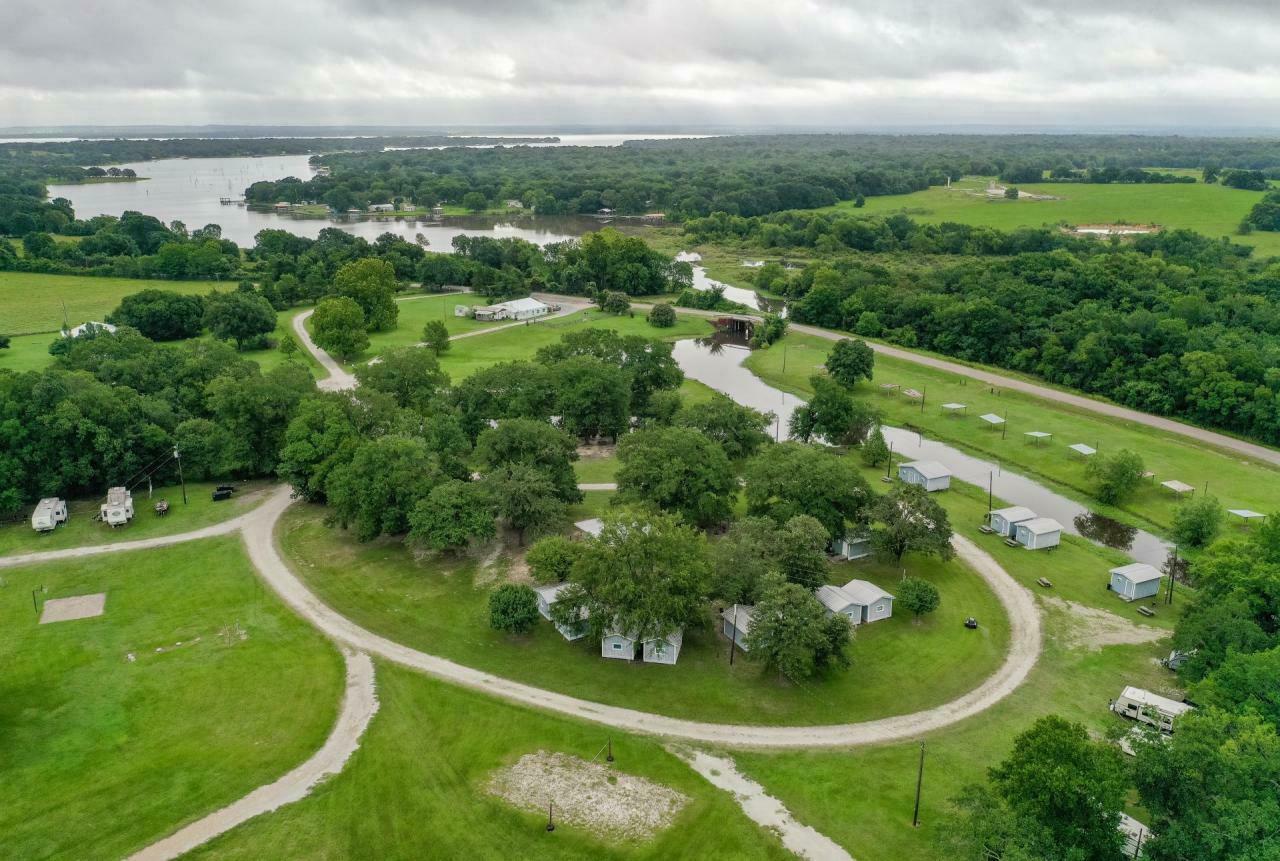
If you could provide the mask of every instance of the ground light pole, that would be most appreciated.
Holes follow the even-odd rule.
[[[917,782],[913,815],[913,827],[918,827],[919,823],[919,813],[921,796],[925,751],[925,742],[920,742],[920,753]]]

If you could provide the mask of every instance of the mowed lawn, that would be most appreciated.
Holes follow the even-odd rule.
[[[228,536],[139,553],[122,553],[0,571],[0,724],[3,728],[4,756],[0,758],[0,857],[15,859],[119,858],[281,776],[321,747],[335,718],[344,687],[342,661],[330,644],[259,585],[237,537]],[[39,625],[32,605],[33,589],[38,601],[105,592],[104,616]]]
[[[587,328],[612,328],[624,335],[638,335],[653,339],[674,340],[681,338],[710,336],[714,331],[706,319],[680,315],[674,327],[662,329],[651,326],[639,310],[634,317],[609,315],[594,309],[564,317],[545,320],[488,334],[481,334],[452,342],[449,350],[441,356],[441,366],[455,382],[477,371],[501,362],[531,359],[539,348],[557,342],[565,334]]]
[[[863,208],[857,210],[850,201],[837,204],[833,210],[868,215],[891,215],[899,212],[925,223],[956,222],[1005,230],[1046,225],[1108,223],[1157,224],[1167,228],[1189,228],[1212,238],[1229,236],[1232,242],[1254,246],[1260,256],[1280,254],[1280,234],[1256,231],[1246,237],[1235,233],[1240,223],[1265,192],[1246,191],[1213,184],[1146,184],[1140,185],[1052,183],[1017,185],[1021,192],[1058,197],[1054,200],[993,200],[967,192],[984,189],[988,178],[968,177],[949,188],[938,186],[910,194],[867,197]]]
[[[30,526],[30,510],[24,510],[22,520],[0,524],[0,556],[4,556],[115,542],[122,542],[191,531],[233,518],[250,510],[263,502],[265,494],[273,485],[265,481],[233,481],[229,482],[191,482],[186,485],[188,502],[183,504],[181,486],[156,487],[149,499],[145,485],[134,490],[135,518],[127,525],[114,528],[94,520],[105,497],[98,498],[71,500],[69,504],[69,520],[50,533],[37,533]],[[238,489],[231,500],[213,503],[211,492],[215,486],[231,483]],[[165,498],[170,502],[169,514],[161,517],[154,512],[154,503]]]
[[[603,659],[598,641],[566,642],[549,623],[540,623],[529,636],[509,636],[488,627],[488,593],[508,575],[508,558],[487,566],[473,559],[423,558],[394,539],[363,544],[324,524],[325,509],[298,505],[282,519],[278,537],[294,569],[325,602],[358,623],[392,640],[477,668],[586,699],[697,720],[751,724],[811,724],[851,722],[911,712],[950,700],[977,686],[1003,659],[1008,643],[1008,622],[992,591],[964,564],[909,556],[903,561],[908,572],[934,581],[943,596],[941,608],[918,625],[906,614],[859,628],[852,649],[853,665],[826,678],[795,686],[740,655],[730,667],[727,641],[721,635],[709,609],[705,626],[686,630],[678,665],[667,666]],[[854,577],[871,580],[892,592],[902,573],[900,568],[871,561],[831,566],[830,581],[841,584]],[[967,631],[961,623],[970,614],[985,621],[980,631]]]
[[[1041,477],[1065,494],[1088,502],[1096,510],[1167,532],[1180,502],[1158,482],[1176,478],[1219,498],[1226,508],[1250,508],[1267,513],[1280,510],[1280,469],[1215,449],[1190,439],[1028,395],[984,386],[976,381],[900,359],[877,354],[873,381],[858,386],[857,394],[882,412],[887,424],[921,430],[930,438],[942,440],[1026,474]],[[770,384],[805,397],[810,393],[809,377],[820,372],[833,341],[793,332],[769,350],[755,351],[744,365]],[[1155,481],[1145,483],[1119,506],[1105,506],[1093,499],[1093,484],[1086,474],[1086,462],[1066,449],[1073,443],[1086,443],[1104,454],[1127,448],[1141,455],[1147,469],[1156,473]],[[925,408],[898,395],[884,396],[879,385],[890,382],[926,392]],[[985,425],[977,416],[990,412],[1007,417],[1007,437]],[[968,404],[966,416],[943,415],[939,405],[950,402]],[[1053,433],[1053,438],[1036,446],[1023,434],[1035,430]],[[1238,521],[1224,523],[1224,531],[1240,530]]]
[[[257,818],[184,857],[196,861],[381,858],[386,859],[615,859],[775,861],[791,858],[775,836],[748,820],[731,796],[711,786],[657,741],[517,706],[381,662],[377,679],[380,706],[358,748],[341,773],[322,782],[308,798]],[[604,837],[557,819],[555,832],[546,832],[546,813],[521,810],[486,791],[492,775],[525,755],[546,751],[604,763],[604,745],[612,739],[615,772],[642,777],[687,796],[689,801],[671,825],[644,841]]]
[[[64,320],[64,304],[66,320],[72,327],[91,320],[100,321],[118,306],[124,296],[147,289],[157,289],[192,294],[204,294],[216,289],[235,289],[232,282],[152,280],[11,272],[0,272],[0,334],[17,335],[36,333],[55,333],[61,330]]]

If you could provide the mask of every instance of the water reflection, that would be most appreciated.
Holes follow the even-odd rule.
[[[1107,530],[1105,541],[1100,533],[1088,534],[1085,529],[1103,529],[1102,518],[1075,501],[1058,494],[1028,477],[1004,469],[1000,464],[981,459],[907,429],[883,425],[882,431],[893,449],[895,463],[918,459],[936,460],[948,467],[957,479],[991,490],[994,495],[1013,504],[1026,506],[1042,516],[1052,517],[1062,523],[1066,532],[1123,550],[1134,559],[1159,567],[1165,563],[1171,546],[1153,534],[1132,527],[1116,526],[1129,531],[1121,545],[1119,529]],[[805,401],[770,386],[742,365],[751,351],[746,347],[720,341],[717,345],[714,338],[676,341],[673,354],[686,376],[725,394],[739,403],[773,415],[773,432],[776,439],[786,439],[791,413]]]
[[[725,298],[743,305],[751,309],[786,315],[786,305],[784,301],[767,298],[752,290],[732,286],[708,277],[705,268],[700,265],[701,255],[695,252],[682,252],[676,255],[676,260],[693,264],[693,289],[704,291],[715,289],[721,289]]]
[[[1086,512],[1075,517],[1072,524],[1080,535],[1103,545],[1124,551],[1130,550],[1138,531],[1136,528],[1095,512]]]

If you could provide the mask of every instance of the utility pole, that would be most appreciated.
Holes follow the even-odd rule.
[[[177,462],[181,487],[184,506],[188,503],[187,495],[185,487],[185,482],[183,476],[179,449],[175,446],[174,451],[174,457]]]
[[[733,606],[732,620],[731,625],[732,629],[731,642],[731,646],[729,652],[729,662],[730,666],[734,666],[734,653],[736,649],[736,641],[737,627],[736,623],[738,619],[737,606],[736,602]]]
[[[988,514],[993,510],[993,485],[994,471],[989,471],[989,481],[988,504]]]
[[[886,480],[891,480],[891,471],[893,456],[893,443],[890,442],[885,476]]]
[[[913,827],[918,827],[919,823],[919,810],[920,806],[923,774],[925,751],[925,744],[922,740],[920,744],[920,754],[917,783],[913,816]]]
[[[1004,420],[1002,423],[1002,440],[1005,440],[1007,437],[1007,409],[1006,409],[1003,416]]]
[[[921,408],[920,412],[924,414],[925,408],[925,404],[927,397],[927,386],[923,386],[921,394]]]
[[[1172,605],[1175,578],[1178,565],[1178,545],[1175,544],[1172,552],[1169,570],[1169,585],[1166,594],[1165,605]]]

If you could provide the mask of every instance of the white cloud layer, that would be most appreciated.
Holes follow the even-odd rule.
[[[261,123],[352,124],[802,124],[838,126],[963,123],[1067,125],[1277,126],[1280,115],[1280,6],[1259,0],[1125,4],[1095,0],[972,0],[966,3],[715,0],[439,0],[224,0],[219,3],[147,0],[116,4],[69,0],[3,0],[7,30],[0,47],[0,125]]]

